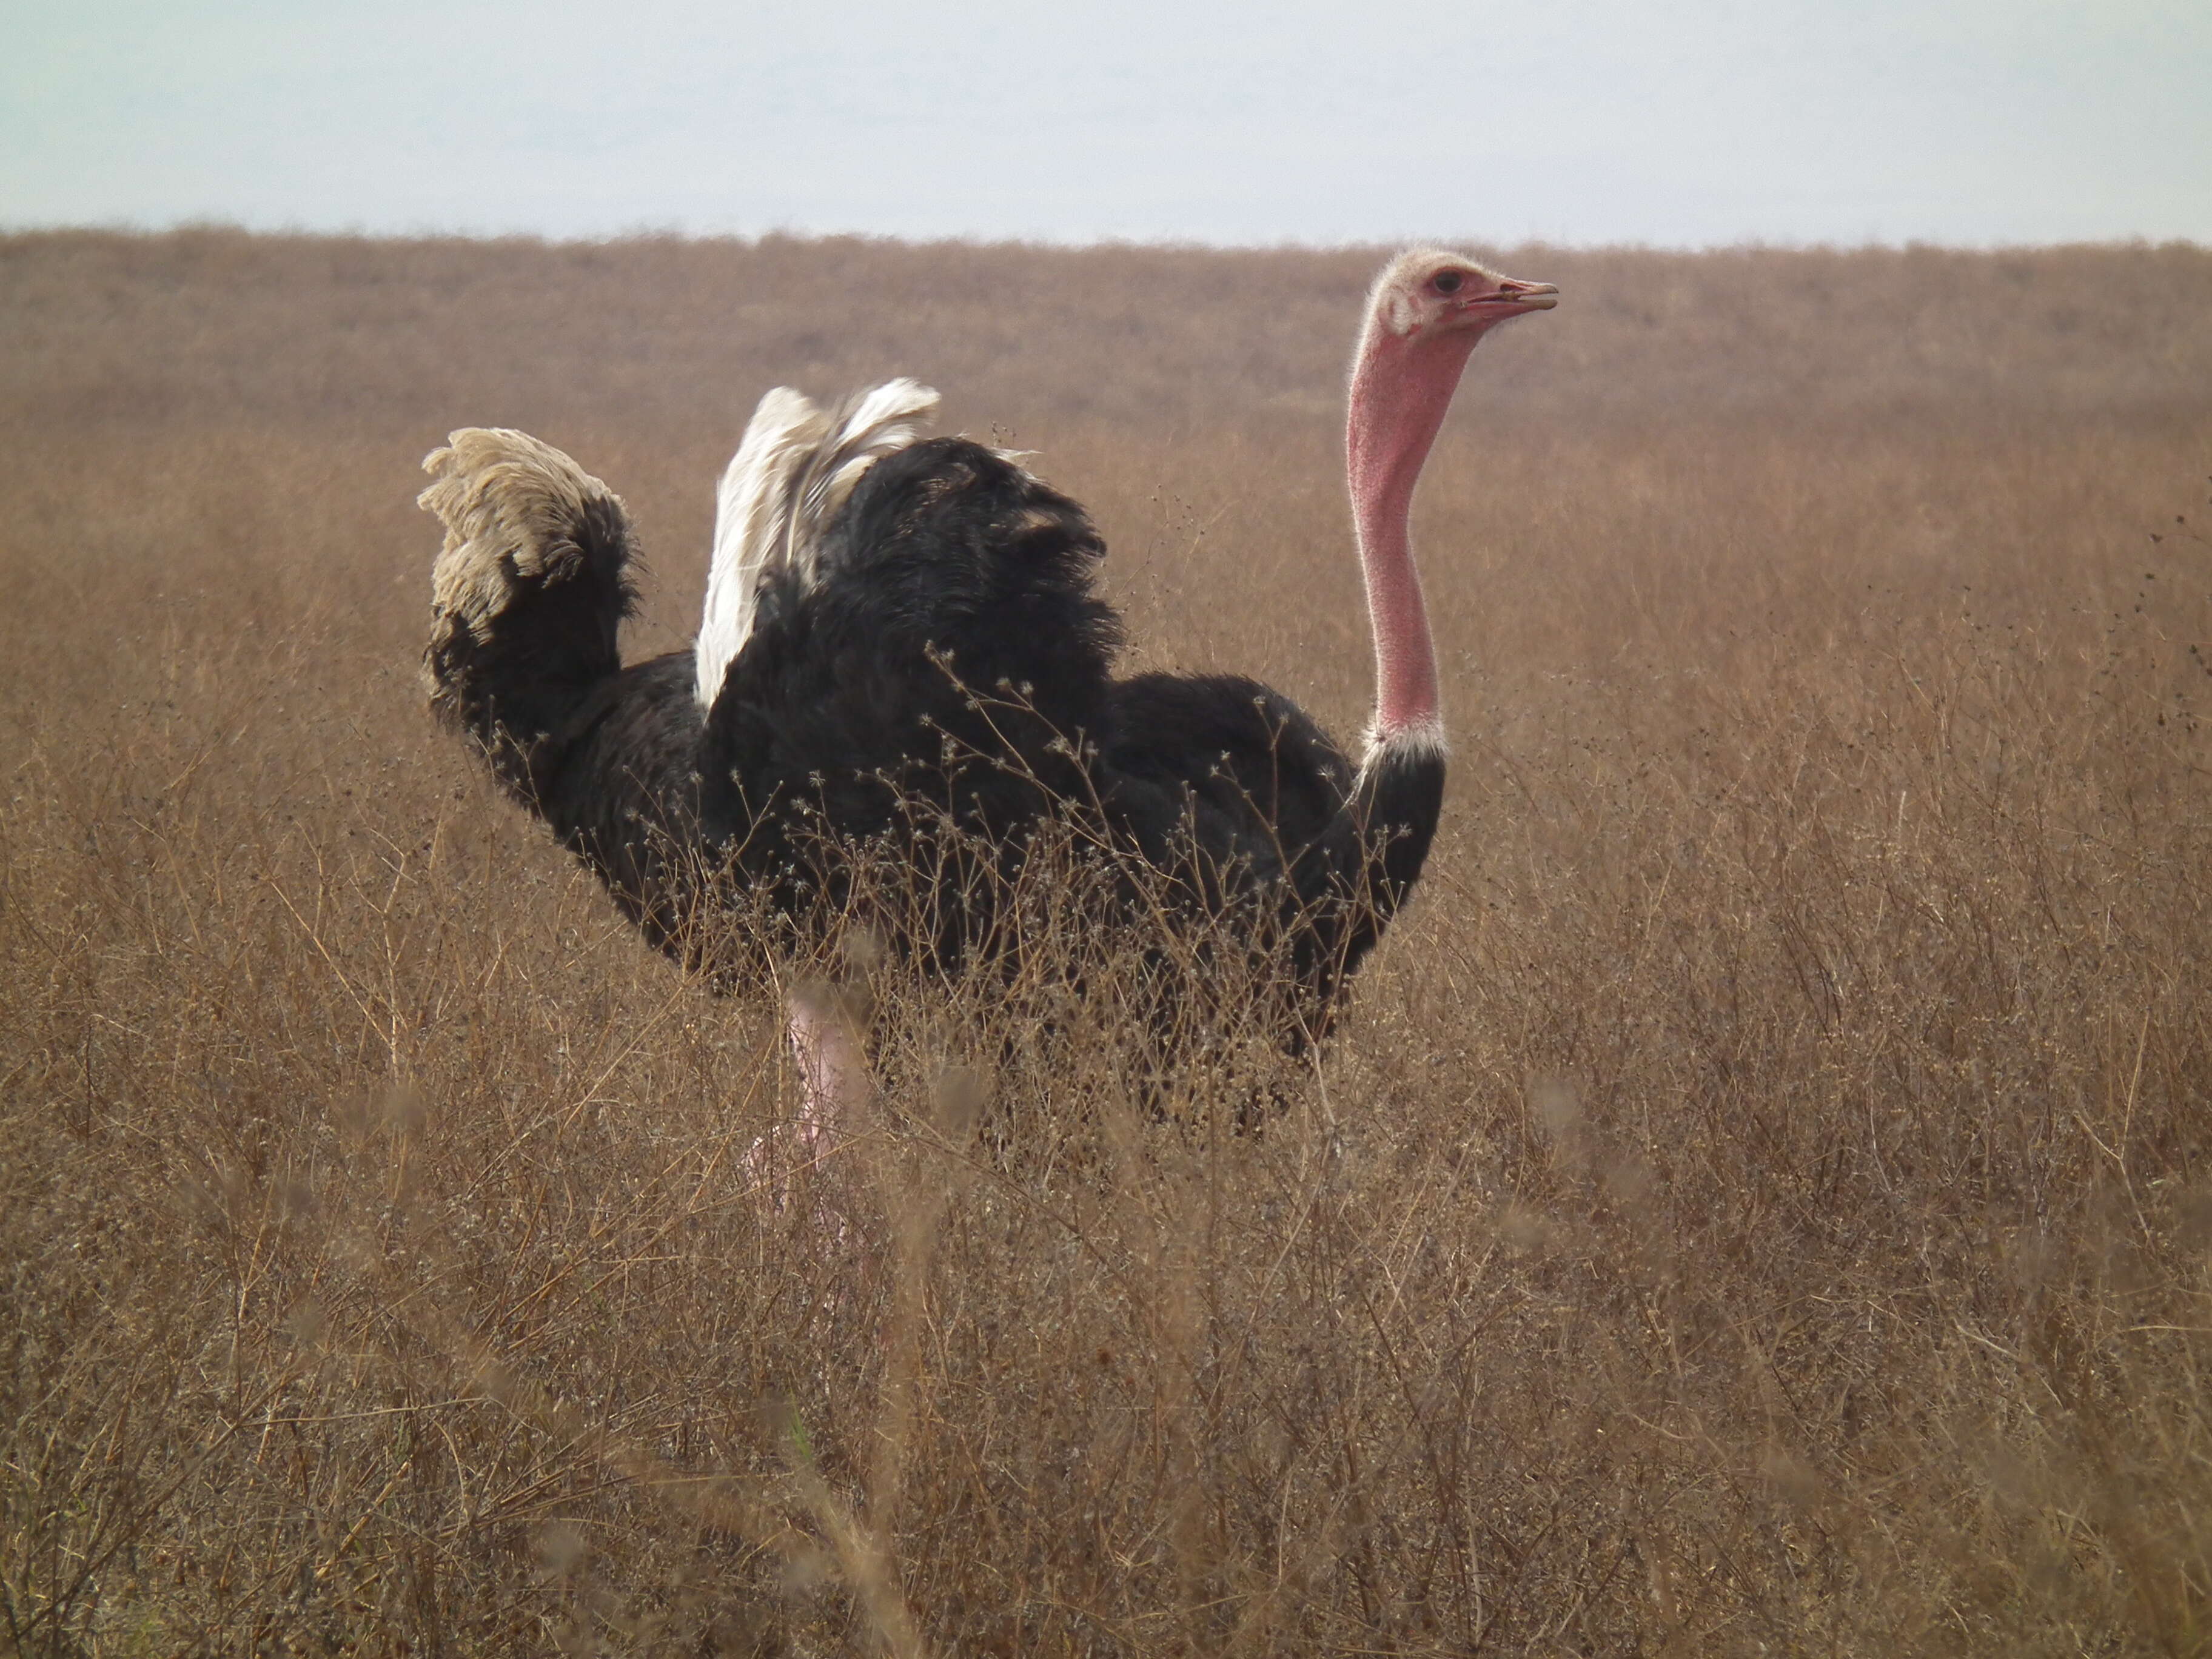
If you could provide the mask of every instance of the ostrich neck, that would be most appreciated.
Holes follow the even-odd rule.
[[[1374,738],[1379,744],[1401,733],[1437,734],[1441,715],[1437,666],[1410,536],[1411,506],[1415,487],[1476,339],[1474,331],[1459,331],[1437,337],[1401,337],[1376,325],[1368,330],[1352,378],[1347,423],[1347,475],[1376,652],[1377,692]]]

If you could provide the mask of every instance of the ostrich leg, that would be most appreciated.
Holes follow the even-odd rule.
[[[793,993],[787,1000],[787,1029],[800,1077],[803,1095],[799,1138],[811,1163],[834,1154],[854,1132],[848,1118],[868,1092],[865,1060],[858,1040],[836,990],[809,986]]]
[[[856,1136],[855,1116],[870,1093],[864,1052],[842,997],[835,988],[814,983],[793,990],[787,997],[786,1030],[799,1076],[801,1098],[787,1156],[778,1158],[768,1136],[755,1141],[748,1157],[757,1178],[779,1212],[788,1206],[793,1176],[802,1169],[821,1182],[831,1159]],[[841,1238],[849,1231],[842,1206],[825,1195],[816,1200],[817,1219]]]

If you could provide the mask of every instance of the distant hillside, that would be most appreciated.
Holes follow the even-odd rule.
[[[953,419],[979,427],[1129,422],[1159,428],[1336,416],[1350,322],[1377,250],[1213,252],[1117,246],[1088,250],[771,237],[757,242],[640,240],[599,245],[276,237],[216,229],[153,235],[71,231],[0,237],[0,402],[45,425],[186,421],[360,428],[425,409],[539,428],[684,434],[731,442],[761,390],[782,380],[823,391],[904,371],[940,386]],[[2007,423],[2014,414],[2106,420],[2190,418],[2212,410],[2212,251],[2175,244],[1979,253],[1934,249],[1680,253],[1515,248],[1494,255],[1510,272],[1558,282],[1565,299],[1544,327],[1510,330],[1485,349],[1486,398],[1463,405],[1462,420],[1681,422],[1711,410],[1782,421],[1936,412],[1949,424]]]

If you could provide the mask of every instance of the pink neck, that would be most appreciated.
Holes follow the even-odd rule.
[[[1410,539],[1411,504],[1416,484],[1480,331],[1462,328],[1432,336],[1401,337],[1371,319],[1356,361],[1350,389],[1347,428],[1347,475],[1375,645],[1378,686],[1373,738],[1379,742],[1408,732],[1433,731],[1441,719],[1437,665]]]

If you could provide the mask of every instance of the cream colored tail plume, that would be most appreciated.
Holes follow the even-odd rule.
[[[435,615],[459,622],[481,643],[514,597],[517,580],[561,579],[584,556],[575,538],[595,512],[619,525],[622,503],[600,480],[585,472],[568,455],[519,430],[465,428],[451,433],[447,445],[427,455],[422,465],[434,481],[418,495],[418,505],[436,516],[446,528],[445,543],[433,569],[433,603]]]
[[[936,411],[939,394],[911,380],[898,378],[826,411],[795,390],[776,387],[763,397],[719,486],[717,522],[704,611],[696,647],[697,702],[710,708],[731,665],[750,634],[760,586],[771,572],[790,570],[808,584],[817,580],[820,537],[871,465],[916,441],[917,423]]]

